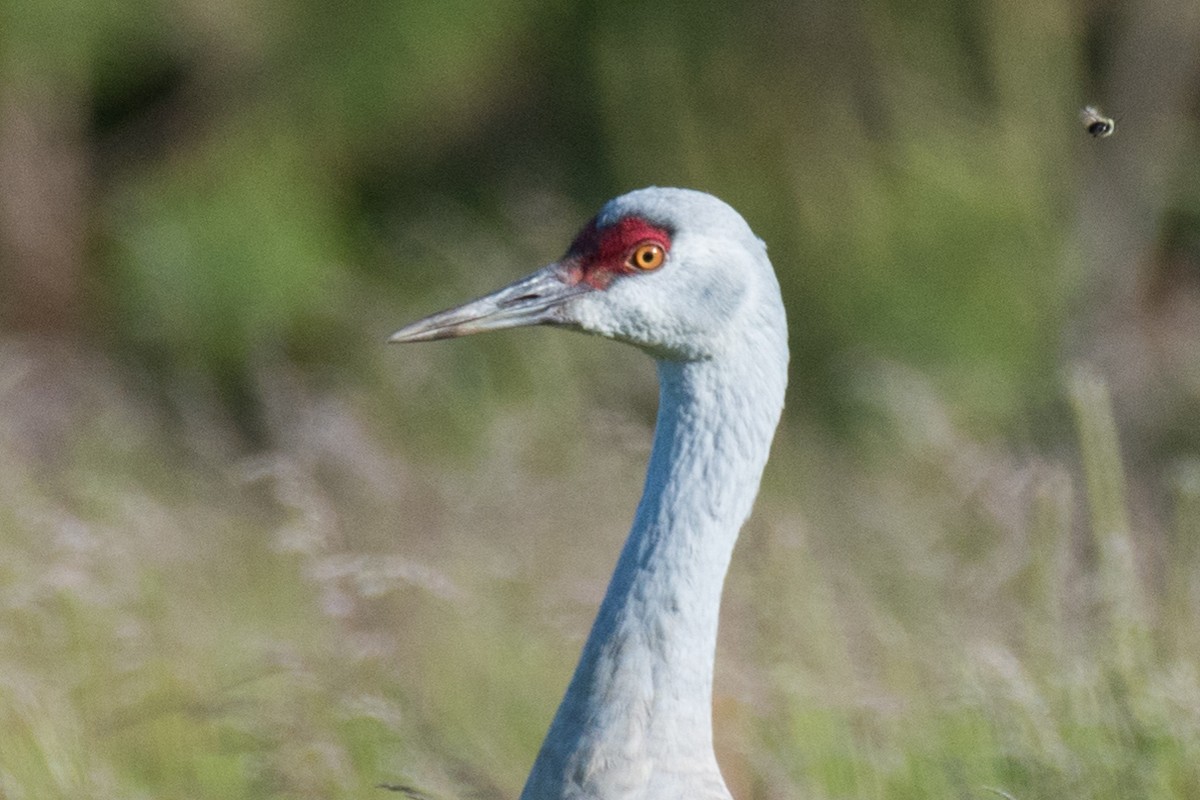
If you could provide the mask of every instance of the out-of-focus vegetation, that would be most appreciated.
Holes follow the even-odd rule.
[[[567,679],[636,502],[653,418],[653,373],[643,356],[606,343],[540,330],[394,350],[383,339],[413,316],[474,296],[554,258],[603,199],[647,183],[705,188],[735,205],[769,244],[791,315],[794,390],[756,514],[744,533],[728,584],[715,709],[722,766],[738,798],[1189,798],[1200,796],[1200,63],[1200,6],[1180,0],[1079,3],[557,3],[517,0],[196,3],[6,0],[0,7],[0,797],[371,797],[377,783],[417,783],[439,796],[515,796]],[[1092,141],[1075,114],[1095,102],[1118,120],[1114,137]]]

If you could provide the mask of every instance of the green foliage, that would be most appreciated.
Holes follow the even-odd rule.
[[[257,353],[280,348],[295,327],[318,324],[324,310],[335,307],[343,258],[336,244],[336,208],[329,181],[306,159],[296,143],[279,138],[261,142],[250,129],[241,135],[232,135],[167,172],[144,177],[143,182],[128,187],[112,209],[119,267],[119,336],[159,354],[165,353],[185,364],[212,370],[233,365],[240,368]]]
[[[362,294],[383,292],[399,309],[443,280],[436,261],[412,257],[413,232],[433,208],[464,202],[470,229],[535,231],[520,247],[524,268],[551,259],[598,202],[622,190],[651,183],[697,186],[728,198],[770,244],[792,312],[793,350],[806,405],[826,415],[847,415],[846,354],[892,357],[921,365],[984,425],[1004,425],[1050,397],[1067,283],[1064,267],[1079,137],[1073,117],[1083,32],[1075,9],[1060,3],[973,13],[928,2],[915,7],[878,4],[854,13],[820,5],[616,4],[563,7],[547,2],[355,3],[345,6],[263,0],[225,14],[175,13],[157,4],[10,4],[8,80],[30,92],[27,102],[70,102],[90,121],[83,143],[100,169],[92,193],[99,274],[89,285],[89,316],[112,344],[162,373],[183,371],[218,380],[236,407],[254,364],[282,353],[325,364],[340,364],[339,348],[307,348],[312,328],[328,329],[359,313]],[[465,292],[512,277],[509,258],[485,255],[476,263],[450,263],[471,276]],[[556,207],[551,226],[543,214],[512,212],[540,193]],[[66,94],[36,88],[69,73]]]

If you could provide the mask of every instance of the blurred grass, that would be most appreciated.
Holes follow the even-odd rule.
[[[119,384],[94,371],[66,410],[76,430],[58,456],[60,480],[38,481],[38,461],[20,457],[21,431],[4,429],[3,550],[0,789],[5,797],[349,797],[372,793],[378,782],[415,783],[440,796],[515,796],[568,675],[636,500],[649,433],[649,418],[584,402],[574,408],[504,403],[488,413],[469,462],[408,448],[404,438],[377,430],[376,400],[316,386],[297,373],[261,376],[265,404],[287,397],[274,415],[273,449],[227,464],[163,449]],[[874,431],[850,451],[814,426],[789,424],[732,568],[722,631],[716,705],[721,761],[737,797],[988,797],[990,786],[1018,798],[1192,797],[1200,789],[1200,673],[1196,645],[1195,488],[1183,482],[1165,549],[1152,551],[1121,509],[1126,486],[1103,383],[1082,371],[1068,382],[1080,434],[1080,462],[1018,459],[966,437],[918,374],[883,366],[863,378],[883,390]],[[419,375],[440,354],[431,348],[385,354],[375,369]],[[397,403],[433,408],[456,389],[418,383],[393,385]],[[5,386],[37,380],[39,361],[11,348]],[[652,374],[636,371],[626,396],[651,389]],[[568,358],[590,358],[591,342],[579,339]]]

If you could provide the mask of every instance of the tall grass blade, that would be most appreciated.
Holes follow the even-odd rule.
[[[1146,608],[1135,561],[1131,529],[1126,501],[1126,481],[1120,457],[1119,442],[1109,391],[1103,378],[1087,365],[1076,365],[1069,378],[1069,393],[1078,432],[1092,533],[1098,556],[1098,592],[1108,620],[1115,650],[1115,662],[1122,675],[1128,679],[1144,673],[1143,667],[1150,654]]]

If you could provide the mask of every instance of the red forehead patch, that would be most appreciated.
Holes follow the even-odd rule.
[[[652,224],[641,217],[632,216],[622,218],[611,224],[601,228],[594,219],[578,234],[568,250],[563,262],[572,283],[585,282],[597,289],[605,289],[617,276],[641,272],[631,262],[631,257],[638,245],[648,242],[661,246],[665,252],[670,252],[671,240],[669,230]]]

